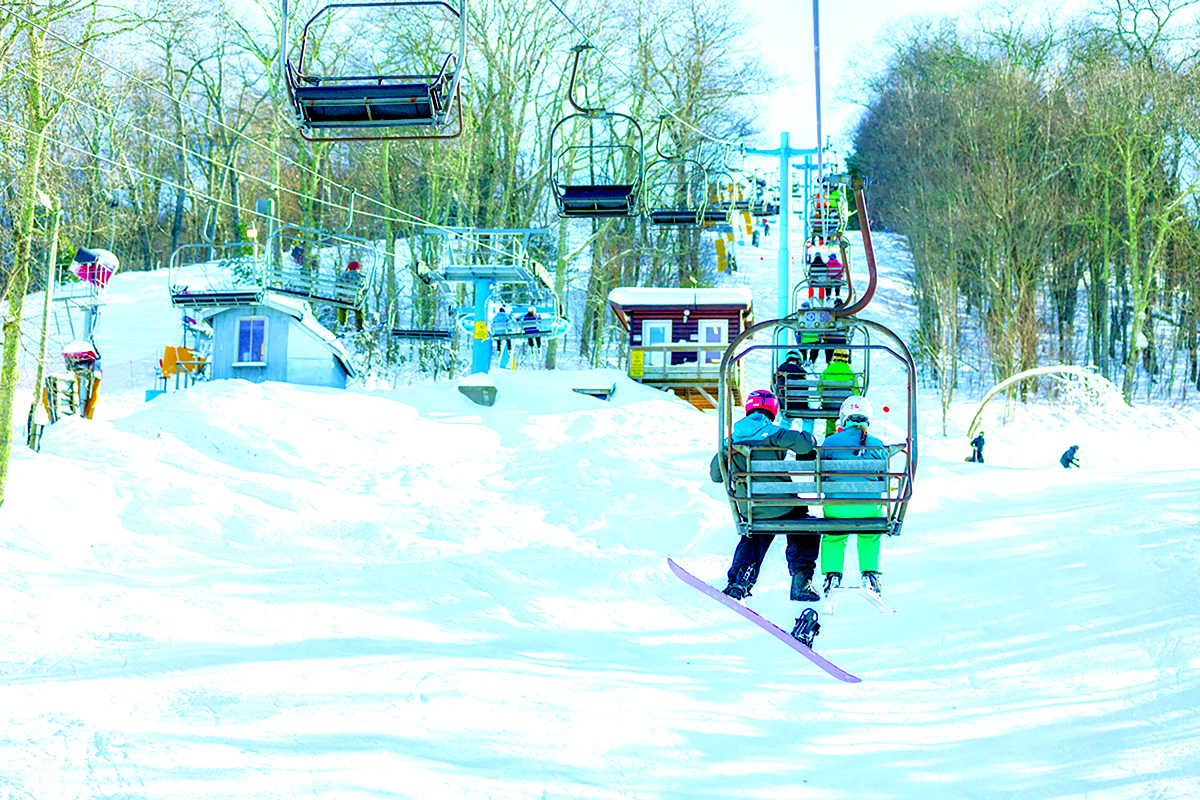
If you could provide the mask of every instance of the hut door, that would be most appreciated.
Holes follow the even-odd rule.
[[[654,349],[671,343],[672,329],[672,320],[645,320],[642,324],[642,346],[648,348],[646,354],[646,365],[661,368],[668,363],[668,357],[665,349]]]
[[[715,344],[720,345],[720,349],[704,349],[701,363],[708,364],[719,364],[728,343],[728,320],[724,319],[717,320],[701,320],[699,324],[700,337],[702,345],[710,345]]]

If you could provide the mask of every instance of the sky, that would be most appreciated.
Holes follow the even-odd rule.
[[[862,76],[878,69],[894,31],[954,17],[969,25],[1000,4],[981,0],[870,0],[855,3],[820,1],[822,133],[840,155],[850,152],[853,127],[864,101],[861,85]],[[741,0],[747,23],[747,38],[753,40],[785,79],[784,85],[761,100],[764,117],[762,147],[773,148],[779,146],[779,132],[789,131],[791,147],[811,148],[816,146],[813,33],[813,3],[809,0],[787,0],[775,3]],[[1053,3],[1056,14],[1070,14],[1090,5],[1080,0]],[[1044,14],[1051,4],[1037,0],[1015,7],[1028,8],[1033,16]]]

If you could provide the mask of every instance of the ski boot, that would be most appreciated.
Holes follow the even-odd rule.
[[[815,590],[812,584],[812,576],[801,573],[796,573],[792,578],[790,597],[791,601],[804,602],[817,602],[822,598]]]
[[[818,634],[820,629],[817,612],[812,608],[806,608],[796,621],[795,626],[791,632],[792,636],[811,649],[815,638]]]
[[[837,572],[830,572],[825,574],[823,592],[826,597],[828,597],[832,589],[838,589],[842,588],[842,574]]]
[[[881,598],[882,591],[881,574],[876,571],[864,571],[861,576],[862,588]]]
[[[746,564],[736,573],[734,578],[730,580],[728,586],[723,590],[724,594],[736,600],[742,600],[747,597],[751,596],[751,589],[757,577],[757,567],[753,564]]]

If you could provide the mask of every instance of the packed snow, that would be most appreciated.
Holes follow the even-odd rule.
[[[115,276],[98,331],[106,378],[95,421],[68,419],[47,428],[40,453],[18,448],[0,516],[1,797],[142,799],[445,798],[1186,798],[1200,796],[1200,619],[1195,578],[1200,562],[1200,428],[1194,408],[1017,405],[1008,420],[1001,401],[985,409],[986,464],[967,463],[966,431],[979,397],[956,400],[945,438],[935,392],[922,390],[919,475],[902,536],[885,541],[884,598],[899,613],[891,617],[850,596],[823,623],[816,649],[863,681],[840,684],[771,637],[676,579],[665,566],[669,556],[720,589],[735,541],[727,499],[706,474],[717,436],[716,418],[610,371],[494,371],[497,405],[477,407],[448,382],[342,390],[218,380],[142,402],[163,345],[178,341],[179,312],[171,308],[162,272]],[[904,278],[911,266],[901,238],[878,235],[882,290],[865,314],[906,335],[915,322]],[[773,236],[739,251],[741,272],[721,285],[751,287],[758,321],[773,316],[776,254]],[[790,602],[782,542],[775,544],[748,605],[789,629],[799,605]],[[616,383],[608,402],[574,392],[574,385]],[[1056,459],[1069,444],[1079,444],[1082,469],[1065,471]],[[903,392],[880,377],[878,392]]]

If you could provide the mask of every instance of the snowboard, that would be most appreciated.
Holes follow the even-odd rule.
[[[774,624],[743,604],[725,595],[713,587],[693,575],[668,557],[668,565],[672,572],[684,582],[705,594],[744,617],[789,646],[833,677],[848,683],[859,683],[862,679],[837,666]]]
[[[834,615],[840,598],[848,594],[855,594],[861,596],[869,602],[882,614],[896,614],[897,612],[886,605],[879,596],[872,592],[860,587],[840,587],[842,588],[831,589],[827,595],[825,604],[821,613],[830,616]]]

